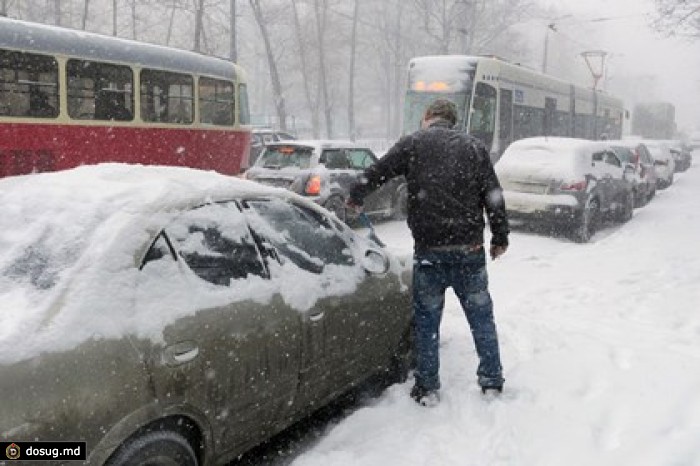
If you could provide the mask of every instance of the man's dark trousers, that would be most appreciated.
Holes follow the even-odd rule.
[[[440,388],[439,372],[439,331],[445,297],[445,290],[451,286],[461,303],[472,332],[479,361],[477,373],[480,384],[499,385],[503,382],[499,348],[493,313],[492,301],[489,292],[484,248],[480,247],[475,251],[470,251],[465,248],[456,247],[439,250],[422,251],[414,253],[413,280],[413,299],[417,366],[415,376],[417,384],[428,390],[436,390]]]

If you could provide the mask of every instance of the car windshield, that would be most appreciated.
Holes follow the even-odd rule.
[[[268,146],[256,163],[257,166],[265,168],[273,168],[278,169],[282,168],[295,167],[301,169],[305,169],[310,168],[313,148],[302,146]]]

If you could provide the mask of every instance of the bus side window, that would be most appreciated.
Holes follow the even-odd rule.
[[[39,118],[56,118],[59,112],[58,97],[58,65],[55,59],[50,56],[11,51],[0,50],[0,115],[7,116],[23,116]]]
[[[232,126],[234,122],[234,87],[232,82],[203,77],[199,79],[199,89],[200,119],[201,123],[225,126]]]
[[[192,124],[194,117],[194,108],[193,103],[194,87],[192,75],[155,70],[145,69],[141,71],[140,91],[141,95],[141,115],[143,120],[147,122],[153,122],[183,124]]]
[[[70,59],[66,67],[68,87],[68,104],[69,116],[74,119],[85,120],[120,121],[131,121],[133,117],[134,102],[133,97],[133,73],[130,67],[123,65],[116,65],[108,63]]]

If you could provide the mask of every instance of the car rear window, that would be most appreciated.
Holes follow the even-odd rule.
[[[295,167],[301,169],[305,169],[310,168],[313,149],[311,147],[297,146],[268,146],[255,164],[266,168],[278,168]]]

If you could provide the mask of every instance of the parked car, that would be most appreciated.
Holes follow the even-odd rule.
[[[297,138],[288,132],[278,131],[268,128],[257,128],[252,130],[251,135],[251,145],[249,161],[249,167],[255,164],[255,162],[267,144],[279,141],[295,140]]]
[[[247,178],[268,185],[287,188],[316,202],[334,213],[342,221],[348,221],[345,201],[349,195],[349,189],[359,178],[364,170],[377,162],[377,158],[369,148],[357,145],[349,141],[327,140],[307,140],[305,141],[288,141],[269,144],[254,166],[247,171]],[[402,176],[389,181],[365,199],[364,210],[367,214],[398,218],[406,218],[407,190],[406,181]]]
[[[679,140],[668,140],[663,142],[666,143],[670,150],[674,160],[674,172],[684,172],[692,165],[692,156],[689,148]]]
[[[656,168],[657,180],[657,189],[665,189],[673,184],[675,169],[675,161],[670,149],[666,143],[662,141],[652,140],[644,140],[643,142],[652,156]]]
[[[566,231],[578,242],[588,242],[603,218],[611,218],[624,223],[633,216],[634,194],[622,163],[607,141],[594,141],[566,138],[547,138],[539,137],[519,140],[509,146],[495,167],[496,172],[503,187],[507,210],[511,218],[552,224]]]
[[[631,171],[628,172],[635,196],[635,207],[639,207],[645,205],[655,196],[656,190],[656,170],[653,159],[644,143],[638,141],[624,140],[617,141],[608,141],[612,148],[616,153],[625,167],[630,167]]]
[[[700,131],[695,131],[697,132],[692,133],[690,137],[689,138],[688,145],[691,150],[696,150],[700,149]]]
[[[0,434],[2,441],[86,441],[90,465],[170,464],[187,466],[223,464],[375,374],[400,381],[406,374],[411,344],[410,268],[365,238],[359,236],[319,206],[292,193],[213,173],[181,168],[109,164],[0,180],[0,201],[5,207],[0,225]]]

